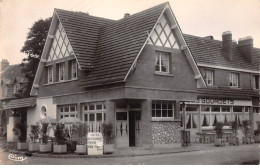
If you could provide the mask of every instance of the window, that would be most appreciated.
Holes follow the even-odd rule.
[[[241,112],[242,114],[243,110],[243,107],[241,106],[234,106],[233,108],[233,112]]]
[[[19,83],[16,83],[14,86],[14,94],[18,93],[18,92],[20,88],[21,87]]]
[[[64,76],[65,68],[65,64],[64,63],[60,63],[59,65],[58,63],[58,71],[59,77],[59,81],[64,81]]]
[[[64,105],[58,106],[58,107],[60,118],[61,119],[65,117],[75,117],[79,116],[77,114],[77,104],[70,104],[68,105]]]
[[[212,112],[220,112],[220,106],[212,106]]]
[[[170,57],[170,53],[158,51],[156,51],[156,57],[155,66],[155,70],[156,72],[169,73],[169,65]]]
[[[207,85],[213,85],[214,83],[214,71],[212,70],[205,70],[203,77]]]
[[[47,70],[48,68],[48,83],[53,83],[53,66],[48,66]]]
[[[230,86],[233,87],[238,87],[239,85],[239,74],[237,73],[230,73]]]
[[[101,132],[102,123],[106,120],[106,114],[105,106],[104,102],[96,102],[94,103],[87,103],[83,104],[83,110],[84,122],[86,122],[88,126],[88,128],[90,132]]]
[[[198,106],[194,105],[187,105],[186,110],[188,112],[197,112],[197,110]]]
[[[71,75],[72,79],[77,79],[77,64],[76,60],[73,60],[71,64],[72,64],[71,67]]]
[[[253,88],[255,89],[259,89],[259,78],[260,80],[259,75],[254,75],[253,78]]]
[[[171,117],[172,119],[173,115],[173,102],[156,101],[155,101],[152,104],[152,117],[163,117],[161,118]]]

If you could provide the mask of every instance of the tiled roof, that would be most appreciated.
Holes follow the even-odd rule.
[[[59,9],[55,9],[62,24],[64,28],[69,40],[75,54],[82,69],[88,69],[92,67],[92,63],[95,52],[97,47],[98,39],[98,35],[99,29],[101,26],[114,21],[111,20],[97,17],[91,16],[85,13],[79,12],[75,12],[67,11]]]
[[[155,24],[167,3],[163,3],[163,4],[150,8],[141,12],[137,13],[104,26],[100,30],[99,42],[98,44],[97,53],[95,56],[94,67],[86,76],[81,82],[83,86],[108,83],[113,82],[123,81],[127,73],[138,54],[147,39],[148,35],[152,30]]]
[[[29,81],[25,78],[25,74],[22,71],[22,66],[21,66],[18,64],[14,65],[9,65],[1,74],[1,79],[4,84],[12,84],[15,80],[20,83],[24,83]]]
[[[6,108],[7,109],[13,109],[25,107],[31,107],[35,105],[36,101],[36,97],[27,97],[29,98],[15,99],[11,100],[8,104]]]
[[[194,57],[196,62],[210,65],[221,66],[232,68],[236,68],[248,70],[259,71],[260,69],[260,49],[254,48],[253,47],[253,51],[254,57],[253,64],[249,63],[239,50],[238,45],[237,43],[233,42],[233,53],[232,57],[234,58],[230,61],[222,54],[222,41],[216,40],[212,40],[204,38],[191,35],[184,34],[184,37],[188,45],[191,52]]]
[[[218,87],[216,88],[212,88],[209,87],[205,88],[198,88],[198,97],[209,98],[213,98],[211,97],[218,98],[223,98],[223,97],[227,98],[231,98],[236,99],[234,98],[243,99],[251,99],[253,97],[259,97],[259,92],[255,91],[257,90],[247,89],[240,89],[222,88]]]

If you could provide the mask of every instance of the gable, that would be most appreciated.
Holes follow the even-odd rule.
[[[61,23],[59,23],[56,29],[56,32],[53,38],[53,41],[51,46],[49,50],[49,53],[47,58],[47,62],[53,61],[59,59],[63,59],[61,58],[67,57],[71,55],[73,55],[73,51],[67,36],[63,27]]]
[[[163,47],[179,49],[179,47],[171,29],[167,20],[168,20],[163,14],[160,19],[156,25],[155,28],[151,34],[150,38],[148,40],[147,44],[150,44]]]

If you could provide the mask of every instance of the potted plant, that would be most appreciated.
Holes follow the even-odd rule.
[[[242,143],[245,144],[251,143],[251,140],[249,136],[250,126],[250,121],[248,120],[243,120],[242,123],[242,129],[244,136],[242,138]]]
[[[66,139],[65,137],[64,124],[58,123],[60,124],[56,124],[56,127],[54,132],[55,140],[55,144],[53,146],[53,153],[66,153],[67,151]]]
[[[113,127],[112,123],[103,123],[102,126],[102,131],[104,142],[103,140],[104,144],[104,153],[113,153],[115,149],[114,138]]]
[[[72,138],[77,139],[76,152],[76,153],[81,154],[87,154],[87,146],[86,144],[87,140],[86,136],[87,132],[87,127],[85,123],[83,123],[78,124],[73,124],[72,129]]]
[[[13,132],[17,137],[18,135],[17,149],[20,150],[28,150],[28,143],[26,142],[27,126],[25,122],[20,122],[16,123],[14,129],[13,127]]]
[[[40,130],[41,139],[40,137],[41,142],[40,147],[40,152],[44,153],[47,152],[51,152],[52,150],[52,144],[48,142],[49,137],[48,134],[48,125],[50,124],[46,123],[42,123],[42,126]]]
[[[214,125],[214,129],[216,133],[215,146],[224,146],[225,144],[224,145],[223,134],[223,128],[224,124],[221,122],[216,122],[215,127]]]
[[[236,121],[232,121],[230,124],[232,131],[232,135],[229,140],[229,145],[235,145],[235,146],[239,145],[239,139],[237,138],[238,130],[238,123]]]
[[[40,134],[39,129],[40,129],[39,125],[31,125],[30,127],[29,142],[29,151],[32,152],[39,151],[39,145],[41,145],[37,142],[39,142],[39,132]]]
[[[260,121],[255,122],[257,123],[257,130],[254,131],[254,139],[255,143],[259,143],[260,141]]]

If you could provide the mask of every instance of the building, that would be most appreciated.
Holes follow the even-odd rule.
[[[110,122],[114,125],[115,141],[116,147],[141,146],[145,148],[168,146],[180,146],[182,126],[191,131],[192,140],[196,132],[202,132],[204,127],[200,125],[202,119],[209,123],[208,129],[212,129],[212,117],[222,121],[223,115],[225,122],[224,109],[228,112],[228,107],[214,106],[210,103],[204,108],[203,101],[231,103],[230,111],[242,106],[243,118],[253,117],[246,114],[252,114],[253,106],[259,106],[259,104],[252,104],[253,100],[259,103],[259,90],[253,89],[245,82],[241,82],[241,89],[230,88],[225,70],[232,70],[230,60],[223,56],[222,52],[232,52],[225,47],[227,43],[223,43],[224,47],[222,51],[222,42],[208,38],[202,38],[183,34],[168,2],[132,15],[127,14],[121,19],[116,21],[97,17],[84,13],[67,11],[58,9],[54,10],[53,19],[48,34],[31,92],[31,96],[37,96],[36,100],[29,101],[31,106],[26,105],[27,109],[27,125],[34,124],[42,118],[48,117],[60,119],[66,117],[77,117],[87,123],[90,132],[101,132],[101,122]],[[239,79],[243,80],[258,74],[259,69],[249,63],[244,65],[244,71],[238,70]],[[238,56],[244,60],[236,44],[231,41],[232,45],[236,46],[232,56]],[[215,112],[219,109],[219,115],[203,114],[209,105],[209,109]],[[211,62],[202,62],[210,59],[211,55],[219,58],[220,60],[215,59]],[[209,66],[215,76],[206,75]],[[209,44],[218,50],[214,52],[209,49]],[[232,79],[232,87],[236,80],[236,75]],[[226,116],[230,120],[233,115]],[[222,88],[222,83],[227,86]],[[224,66],[224,70],[218,66]],[[247,69],[248,64],[251,68]],[[211,83],[215,86],[210,87]]]
[[[28,81],[25,77],[25,75],[22,71],[22,67],[18,64],[14,65],[9,65],[9,63],[7,60],[3,59],[1,62],[1,95],[0,102],[1,100],[0,114],[1,118],[0,122],[1,128],[0,135],[2,136],[6,136],[7,132],[11,132],[7,130],[9,122],[9,118],[12,117],[15,111],[14,109],[9,107],[8,104],[13,101],[16,101],[16,93],[17,95],[20,90],[22,90]],[[21,120],[26,120],[26,112],[25,115],[18,113],[16,114],[20,117],[18,118],[24,118]],[[12,118],[10,121],[11,121],[12,124]],[[11,133],[12,135],[12,130]]]

